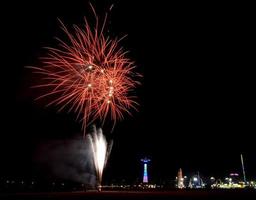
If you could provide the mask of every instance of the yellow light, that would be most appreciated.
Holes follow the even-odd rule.
[[[88,87],[92,87],[92,86],[89,82]]]
[[[109,100],[107,101],[108,105],[111,101]]]
[[[87,67],[91,70],[93,67],[94,66],[90,65]]]

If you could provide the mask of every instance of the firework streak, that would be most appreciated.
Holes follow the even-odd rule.
[[[46,98],[51,99],[48,105],[57,105],[60,111],[64,109],[75,112],[83,124],[83,130],[85,131],[87,126],[98,119],[103,123],[108,116],[115,126],[116,121],[124,118],[124,113],[130,114],[130,108],[136,109],[136,97],[133,90],[140,83],[134,79],[141,75],[134,72],[135,64],[127,56],[127,52],[122,49],[119,45],[120,39],[114,39],[104,36],[104,30],[107,18],[107,14],[101,26],[99,20],[92,7],[96,19],[93,29],[86,18],[83,28],[75,25],[72,34],[61,21],[61,26],[68,38],[67,42],[57,38],[59,44],[57,48],[47,48],[48,54],[42,58],[43,65],[39,67],[32,67],[35,73],[39,73],[42,77],[42,82],[34,87],[44,88],[44,93],[36,99]]]

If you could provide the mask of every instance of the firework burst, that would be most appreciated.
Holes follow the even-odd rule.
[[[47,48],[48,54],[42,58],[43,66],[37,67],[32,67],[34,72],[42,75],[42,83],[34,87],[44,88],[45,93],[37,98],[38,99],[49,97],[53,98],[47,105],[57,105],[60,111],[64,109],[75,112],[77,116],[83,123],[83,130],[85,131],[87,126],[98,119],[103,123],[107,117],[110,117],[114,126],[117,120],[123,119],[123,113],[129,113],[131,108],[136,109],[136,97],[132,95],[135,88],[139,83],[135,80],[138,74],[134,72],[135,65],[127,56],[127,52],[122,49],[119,45],[121,39],[111,39],[103,34],[107,18],[107,13],[101,26],[99,20],[92,6],[93,12],[95,16],[95,24],[92,28],[85,17],[85,23],[83,27],[73,26],[72,34],[61,21],[62,30],[67,34],[68,42],[58,39],[59,45],[57,48]]]

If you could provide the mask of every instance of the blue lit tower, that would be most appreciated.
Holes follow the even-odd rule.
[[[148,183],[148,177],[147,166],[148,164],[151,160],[147,158],[142,159],[140,160],[142,161],[144,166],[143,179],[143,183]]]

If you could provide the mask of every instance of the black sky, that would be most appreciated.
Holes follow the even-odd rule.
[[[255,35],[252,5],[202,3],[171,3],[165,0],[159,1],[92,1],[100,16],[104,16],[104,12],[113,2],[114,4],[110,17],[109,29],[110,35],[120,36],[129,35],[121,44],[130,51],[129,56],[135,60],[139,72],[143,73],[142,86],[137,89],[140,104],[139,113],[133,112],[133,117],[128,116],[125,120],[117,124],[111,136],[115,142],[106,172],[106,180],[127,178],[133,181],[140,177],[142,168],[140,161],[141,156],[149,156],[152,160],[150,169],[153,179],[173,179],[181,166],[185,174],[200,170],[205,176],[223,176],[234,170],[240,172],[240,153],[244,154],[246,169],[250,178],[256,177],[255,143],[254,139],[255,129]],[[2,107],[0,155],[1,159],[1,175],[10,176],[30,176],[33,172],[33,156],[38,143],[55,138],[69,138],[80,131],[80,124],[74,120],[74,116],[64,113],[57,113],[55,108],[45,108],[43,103],[34,102],[34,92],[29,88],[32,82],[33,74],[23,66],[40,64],[38,58],[44,52],[42,47],[56,45],[55,36],[62,36],[57,17],[69,26],[73,24],[82,24],[84,16],[92,15],[87,1],[57,1],[9,2],[0,6],[6,13],[1,12],[1,103]]]

